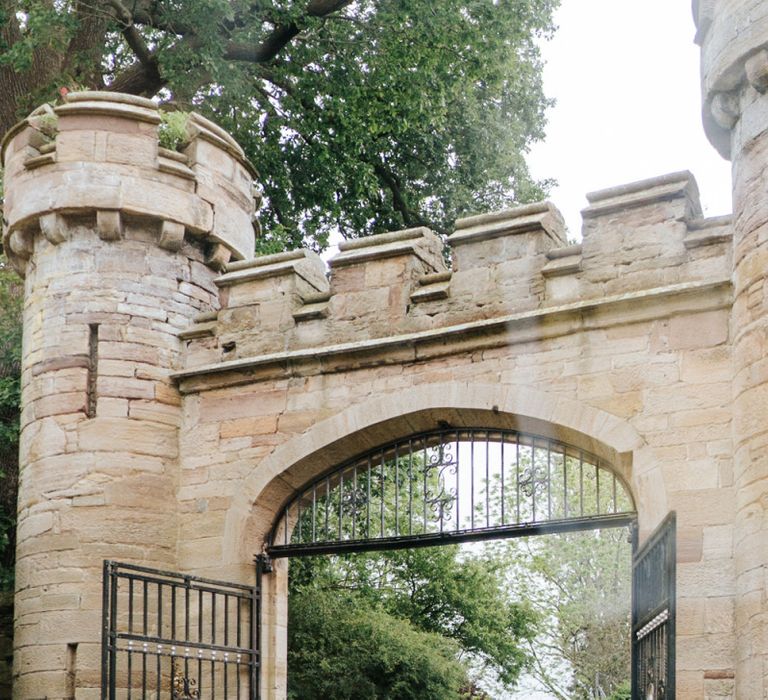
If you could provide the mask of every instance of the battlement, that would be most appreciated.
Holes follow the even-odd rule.
[[[67,238],[71,228],[86,219],[103,240],[118,240],[125,235],[125,219],[140,218],[144,226],[154,221],[158,246],[175,252],[187,241],[204,247],[208,265],[221,270],[228,261],[252,258],[254,246],[254,169],[235,140],[219,127],[196,113],[189,114],[180,151],[160,147],[158,130],[162,118],[155,103],[144,98],[105,92],[69,93],[60,106],[43,105],[14,127],[2,141],[2,154],[8,186],[3,208],[5,220],[4,247],[12,263],[23,276],[39,232],[54,246]]]
[[[612,299],[638,305],[645,296],[667,296],[700,288],[719,289],[728,284],[731,265],[731,217],[703,218],[695,178],[685,171],[588,194],[588,206],[583,212],[583,240],[569,244],[560,212],[548,201],[458,220],[455,232],[444,241],[428,229],[418,228],[343,242],[337,255],[324,264],[318,255],[304,250],[263,257],[250,262],[230,264],[217,282],[222,291],[222,310],[208,315],[182,334],[187,343],[187,365],[180,378],[208,372],[219,373],[253,361],[257,364],[289,354],[325,350],[400,339],[403,350],[415,339],[473,324],[543,324],[546,315],[566,309],[573,314]]]

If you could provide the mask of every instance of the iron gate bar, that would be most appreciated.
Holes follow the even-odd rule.
[[[297,492],[283,505],[267,538],[266,553],[275,556],[348,551],[368,551],[487,539],[628,525],[635,516],[633,500],[621,477],[602,459],[586,451],[552,439],[511,430],[442,427],[436,430],[419,433],[377,448],[331,468]]]
[[[632,652],[632,700],[645,700],[648,696],[657,700],[674,700],[676,691],[675,655],[676,633],[676,514],[673,510],[633,557],[631,646]],[[635,531],[634,547],[637,542]]]
[[[257,569],[256,587],[105,560],[103,569],[102,700],[116,700],[119,691],[121,697],[147,697],[148,693],[159,699],[180,700],[199,698],[203,688],[210,698],[243,698],[258,699],[260,594],[260,576]],[[244,617],[251,633],[243,638]],[[181,605],[177,602],[179,589],[185,590]],[[140,668],[134,668],[135,655],[141,656]],[[241,675],[246,686],[245,695],[241,691]],[[198,618],[196,626],[191,624],[195,612]],[[223,686],[224,695],[217,695]]]
[[[636,521],[636,515],[630,513],[579,518],[557,521],[544,521],[535,523],[452,532],[434,533],[404,537],[399,537],[353,540],[331,543],[283,545],[268,546],[265,551],[272,559],[327,554],[394,550],[500,539],[508,539],[536,535],[553,534],[602,529],[629,527]]]

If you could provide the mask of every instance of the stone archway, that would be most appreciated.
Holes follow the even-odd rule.
[[[608,413],[534,389],[503,388],[486,384],[445,383],[416,388],[399,395],[373,399],[351,407],[315,425],[300,436],[278,448],[254,470],[241,489],[240,502],[228,515],[227,531],[244,545],[253,547],[255,534],[260,547],[282,503],[314,477],[365,449],[443,424],[461,427],[522,430],[546,436],[594,453],[613,466],[624,483],[628,485],[636,504],[639,519],[646,529],[656,524],[658,511],[665,514],[657,492],[653,498],[642,490],[653,483],[652,479],[639,478],[633,466],[636,460],[643,464],[644,441],[629,424]],[[262,695],[267,698],[284,697],[287,678],[285,663],[287,648],[287,561],[277,560],[272,574],[262,579],[263,620],[261,641],[263,658],[269,659],[262,672]],[[243,517],[251,498],[252,508],[246,521]],[[412,409],[403,413],[403,405]]]

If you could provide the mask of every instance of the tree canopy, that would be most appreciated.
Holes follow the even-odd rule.
[[[348,237],[418,225],[447,232],[458,215],[541,198],[548,184],[532,181],[524,157],[531,142],[541,137],[547,103],[541,84],[541,62],[536,40],[552,31],[552,13],[559,0],[151,0],[0,0],[0,133],[42,101],[54,100],[60,87],[112,90],[157,97],[175,108],[199,110],[233,132],[257,167],[265,194],[263,250],[274,250],[304,244],[323,247],[331,230]]]
[[[514,598],[514,590],[505,584],[503,560],[473,555],[450,546],[331,557],[318,557],[292,560],[290,574],[289,635],[289,690],[293,697],[345,697],[346,679],[349,673],[363,685],[370,684],[376,691],[357,693],[353,697],[441,699],[451,697],[483,697],[479,689],[490,676],[507,688],[512,688],[529,662],[524,648],[536,633],[536,616],[528,605]],[[392,685],[402,679],[391,670],[403,666],[413,678],[402,687]],[[421,685],[439,668],[444,684]],[[325,688],[324,694],[308,695],[308,688]]]
[[[16,497],[18,474],[18,434],[20,387],[21,327],[21,311],[22,307],[21,282],[11,269],[0,264],[0,590],[12,589],[15,547],[16,515]]]
[[[450,546],[291,560],[289,583],[289,692],[292,697],[344,697],[356,678],[361,679],[358,688],[371,688],[350,697],[412,697],[400,689],[392,695],[392,673],[379,674],[380,669],[400,669],[422,679],[426,685],[413,684],[420,698],[497,697],[515,689],[524,678],[526,691],[534,688],[560,700],[588,700],[599,697],[621,700],[629,697],[631,548],[626,528],[498,541],[484,545]],[[446,680],[446,685],[434,681],[438,668]],[[456,696],[458,678],[466,694]],[[324,689],[316,695],[309,693],[312,687]]]
[[[543,690],[557,700],[587,700],[603,697],[619,700],[629,696],[631,622],[629,612],[631,596],[631,547],[627,530],[622,528],[553,535],[494,544],[491,556],[502,567],[506,566],[510,583],[538,614],[537,635],[526,645],[532,661],[528,671]]]

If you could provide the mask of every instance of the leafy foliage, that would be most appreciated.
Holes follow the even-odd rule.
[[[629,681],[624,681],[608,698],[608,700],[631,700],[631,685]]]
[[[102,3],[0,0],[0,85],[5,99],[0,107],[0,132],[41,102],[53,99],[59,87],[81,86],[159,97],[185,109],[194,107],[230,130],[260,170],[265,197],[263,250],[273,251],[302,244],[323,248],[332,230],[349,237],[419,225],[449,232],[456,216],[541,198],[548,184],[531,180],[524,157],[531,142],[541,137],[547,101],[541,87],[541,63],[536,39],[551,32],[551,17],[558,0],[307,0],[139,0],[107,0]]]
[[[18,477],[18,456],[20,385],[21,320],[21,284],[13,271],[0,260],[0,590],[12,588],[15,545],[16,519],[16,496]]]
[[[289,625],[289,698],[306,700],[334,698],[340,700],[363,698],[374,698],[398,700],[441,700],[458,696],[459,689],[465,681],[465,671],[456,658],[457,646],[448,640],[419,630],[407,621],[388,614],[383,609],[370,607],[357,595],[309,589],[291,599]]]
[[[387,615],[439,640],[451,639],[461,651],[466,673],[472,673],[477,683],[483,686],[481,677],[487,670],[507,687],[513,687],[528,660],[522,644],[534,636],[534,614],[527,606],[511,599],[503,582],[503,571],[493,559],[477,556],[460,555],[457,546],[394,551],[384,553],[298,559],[291,562],[291,611],[299,600],[303,615],[313,615],[301,601],[317,594],[339,593],[345,600],[353,598],[359,609]],[[309,672],[298,663],[292,663],[289,656],[289,683]],[[289,645],[298,643],[316,645],[322,642],[296,638],[289,630]]]
[[[159,142],[160,146],[171,150],[176,150],[183,145],[187,137],[186,127],[189,116],[187,112],[178,111],[176,112],[160,112],[161,122],[158,129]]]
[[[511,582],[539,614],[538,634],[528,647],[533,659],[531,672],[540,685],[556,698],[564,700],[589,700],[613,695],[619,700],[630,673],[630,625],[629,608],[631,580],[631,549],[624,529],[564,534],[499,544],[493,557],[507,558]]]

